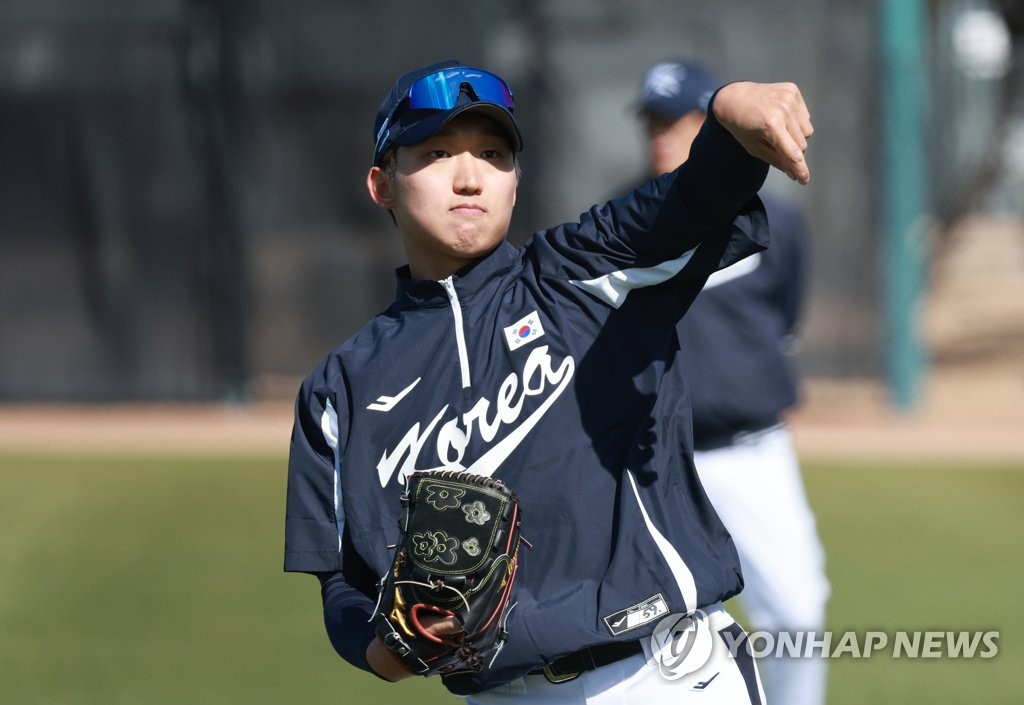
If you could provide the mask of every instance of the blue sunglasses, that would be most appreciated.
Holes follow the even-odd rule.
[[[510,110],[514,107],[513,94],[503,79],[486,71],[469,67],[456,67],[439,71],[420,78],[413,83],[408,92],[408,107],[412,109],[430,109],[449,110],[455,107],[461,90],[467,85],[475,100],[494,103]]]
[[[480,69],[466,66],[456,66],[438,70],[416,79],[401,98],[391,108],[386,118],[378,129],[374,152],[374,164],[378,166],[385,147],[411,132],[421,139],[427,136],[441,124],[434,118],[443,118],[443,112],[455,110],[463,90],[474,102],[494,104],[505,110],[510,120],[509,128],[516,150],[521,149],[521,139],[512,114],[514,101],[512,92],[503,79],[496,75]],[[395,127],[399,123],[398,114],[410,111],[422,110],[439,111],[429,117],[417,116],[409,124]]]

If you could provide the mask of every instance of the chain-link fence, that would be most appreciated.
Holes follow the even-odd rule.
[[[739,0],[687,3],[653,0],[452,2],[440,9],[387,0],[369,5],[311,0],[191,0],[87,1],[7,2],[0,8],[0,400],[215,399],[291,395],[296,379],[390,300],[401,250],[391,223],[364,193],[374,111],[395,74],[410,67],[450,56],[491,67],[512,82],[526,138],[525,170],[510,238],[518,243],[537,228],[570,219],[644,170],[639,128],[630,108],[646,66],[668,56],[697,56],[715,68],[721,79],[792,80],[800,85],[815,116],[811,186],[801,190],[773,174],[767,187],[789,195],[805,208],[814,236],[811,296],[800,363],[811,376],[882,375],[883,346],[880,286],[878,20],[874,3],[801,1],[752,4]],[[935,0],[928,5],[930,88],[929,207],[941,227],[979,209],[1019,210],[1024,165],[1020,10],[975,0]],[[991,51],[996,35],[1006,38],[1006,55]]]

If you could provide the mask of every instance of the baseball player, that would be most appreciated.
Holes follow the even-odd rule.
[[[764,210],[756,194],[772,164],[802,184],[811,178],[803,156],[813,127],[798,88],[791,84],[733,83],[716,92],[688,163],[625,196],[592,208],[575,221],[538,232],[520,249],[506,242],[519,177],[518,154],[523,146],[510,88],[500,77],[451,59],[400,75],[377,112],[367,184],[370,198],[393,216],[408,262],[397,270],[396,301],[318,364],[299,389],[289,460],[284,568],[319,576],[327,635],[344,660],[391,681],[411,674],[398,652],[373,632],[379,583],[392,564],[403,484],[416,470],[447,469],[499,479],[518,495],[523,539],[504,647],[482,670],[446,685],[472,703],[763,703],[755,664],[741,645],[744,632],[720,605],[742,587],[737,553],[696,477],[687,427],[675,420],[686,403],[676,324],[711,273],[764,249],[768,236]],[[436,614],[424,625],[440,637],[459,631],[459,624]]]
[[[804,289],[807,240],[805,223],[799,211],[778,198],[761,193],[771,228],[771,248],[712,274],[704,288],[678,326],[691,397],[694,459],[702,484],[734,540],[742,564],[745,586],[739,598],[753,629],[770,631],[822,631],[829,585],[824,572],[824,553],[806,497],[784,415],[798,399],[798,386],[791,356]],[[687,159],[693,141],[705,119],[708,100],[718,84],[706,66],[688,59],[658,62],[646,72],[639,108],[646,130],[652,176],[672,171]],[[759,662],[769,699],[789,705],[819,705],[824,699],[826,662],[819,658],[777,658],[768,655]]]

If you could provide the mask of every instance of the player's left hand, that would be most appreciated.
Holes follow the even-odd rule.
[[[750,154],[776,167],[801,184],[809,184],[810,172],[804,157],[813,130],[808,109],[798,87],[791,83],[765,83],[739,82],[726,85],[718,91],[711,106],[717,119]]]

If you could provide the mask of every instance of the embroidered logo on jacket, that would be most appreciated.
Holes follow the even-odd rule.
[[[407,387],[394,396],[382,395],[373,403],[366,407],[369,410],[387,412],[394,408],[423,378],[418,378]]]
[[[449,405],[445,404],[423,428],[420,422],[414,423],[394,446],[384,451],[377,465],[380,487],[385,487],[396,474],[403,485],[409,475],[423,469],[415,467],[417,459],[429,440],[434,440],[438,465],[428,470],[461,470],[485,476],[491,476],[523,441],[569,385],[574,374],[575,362],[571,356],[556,364],[545,345],[532,349],[520,373],[511,372],[498,386],[496,403],[483,396],[465,413],[448,417]],[[471,462],[464,456],[473,439],[477,434],[486,446],[486,450]],[[499,432],[507,429],[507,433],[499,438]]]
[[[639,603],[606,616],[604,620],[611,634],[615,636],[648,623],[669,612],[664,596],[660,592]]]
[[[544,331],[537,311],[534,311],[515,323],[503,329],[509,350],[513,350],[523,347],[544,335]]]

